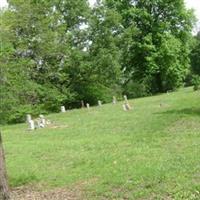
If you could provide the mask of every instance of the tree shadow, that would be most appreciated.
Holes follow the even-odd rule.
[[[176,109],[170,110],[163,112],[157,112],[153,114],[162,114],[171,115],[173,114],[181,116],[189,115],[194,116],[200,116],[200,108],[186,108],[182,109]]]

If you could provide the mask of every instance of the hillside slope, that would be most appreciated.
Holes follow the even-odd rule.
[[[122,102],[118,102],[118,105],[107,104],[102,107],[93,107],[89,110],[85,109],[74,110],[59,114],[53,114],[46,117],[53,121],[56,126],[29,132],[26,124],[22,124],[2,127],[6,154],[9,179],[10,184],[14,188],[21,186],[21,190],[41,191],[58,190],[61,194],[60,188],[65,191],[70,191],[71,199],[200,199],[200,92],[193,92],[191,88],[186,88],[177,92],[133,100],[129,100],[134,109],[125,113],[122,108]]]

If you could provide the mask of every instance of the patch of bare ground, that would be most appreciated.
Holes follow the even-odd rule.
[[[11,200],[80,200],[84,199],[82,191],[75,188],[70,190],[65,188],[61,188],[48,191],[39,191],[31,190],[31,188],[15,188],[11,193]]]
[[[12,189],[11,194],[11,200],[86,200],[85,193],[85,186],[88,184],[90,184],[90,180],[89,182],[84,182],[76,184],[74,187],[66,188],[67,187],[53,189],[44,191],[43,190],[41,186],[37,187],[33,186],[25,186],[19,187]]]

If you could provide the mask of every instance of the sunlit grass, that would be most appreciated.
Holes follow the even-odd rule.
[[[9,182],[12,187],[29,184],[40,184],[46,187],[69,187],[84,182],[82,188],[85,192],[86,199],[189,199],[198,199],[200,194],[200,92],[193,92],[191,88],[187,88],[177,92],[133,100],[129,100],[134,109],[124,113],[121,101],[116,105],[108,104],[101,107],[93,107],[89,110],[85,109],[74,110],[59,114],[54,114],[47,116],[59,128],[47,128],[34,131],[27,131],[27,124],[22,124],[2,127],[7,163]]]

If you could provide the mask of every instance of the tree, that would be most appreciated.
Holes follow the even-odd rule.
[[[54,0],[50,1],[42,0],[8,0],[9,8],[1,12],[0,36],[2,40],[0,59],[1,72],[0,76],[1,90],[0,123],[11,122],[22,122],[26,113],[34,115],[58,111],[60,106],[64,105],[70,108],[80,106],[80,101],[84,100],[91,104],[96,104],[98,99],[108,102],[115,93],[127,93],[133,97],[146,95],[150,93],[164,92],[178,87],[182,85],[189,68],[189,46],[193,21],[192,12],[186,9],[183,0],[154,0],[150,1],[142,0],[99,0],[94,8],[90,8],[88,0]]]
[[[195,74],[200,75],[200,32],[197,32],[199,33],[195,36],[194,41],[195,39],[194,46],[193,45],[191,53],[190,57],[191,63],[192,72]]]
[[[188,57],[189,53],[189,44],[191,36],[191,32],[193,23],[193,16],[191,11],[186,9],[183,0],[172,1],[170,0],[154,0],[150,1],[140,0],[130,0],[122,1],[106,0],[104,3],[107,9],[113,9],[121,15],[122,19],[121,27],[122,27],[120,48],[122,51],[121,63],[124,74],[124,86],[131,81],[138,81],[144,84],[149,91],[153,93],[160,92],[164,92],[167,90],[176,88],[182,84],[189,66],[189,61]]]
[[[51,1],[38,1],[30,0],[26,1],[14,0],[10,0],[8,9],[1,12],[1,27],[2,49],[0,57],[1,77],[1,84],[2,98],[0,110],[2,115],[1,122],[22,122],[26,113],[30,113],[36,115],[41,112],[58,111],[60,105],[64,104],[68,105],[72,102],[76,102],[77,94],[76,89],[76,85],[80,83],[88,70],[88,66],[82,63],[86,61],[87,57],[84,51],[84,43],[86,40],[86,30],[81,29],[81,25],[87,21],[87,17],[90,12],[87,1],[61,1],[57,0]]]
[[[0,199],[3,200],[9,200],[10,198],[8,186],[7,179],[6,171],[5,162],[4,152],[2,142],[1,131],[0,133]]]

